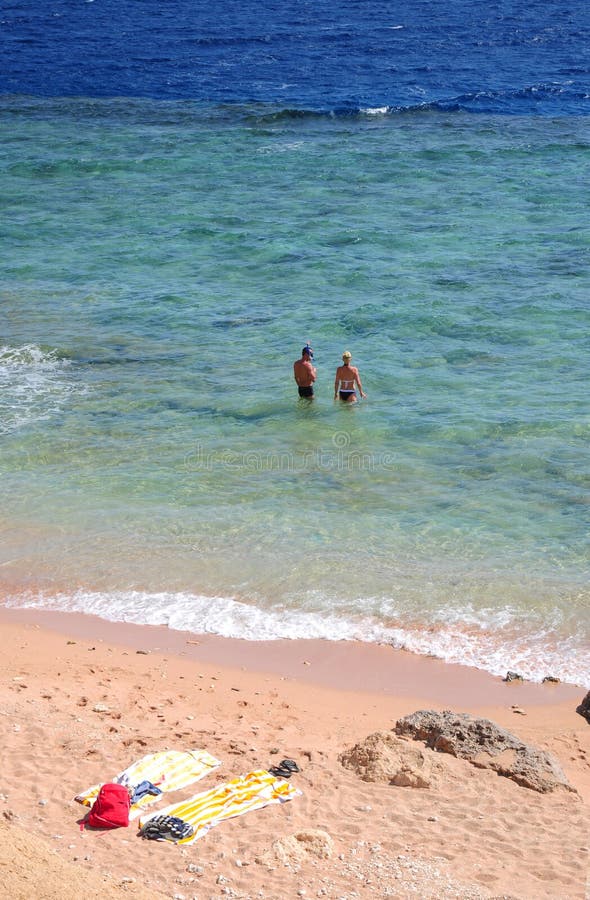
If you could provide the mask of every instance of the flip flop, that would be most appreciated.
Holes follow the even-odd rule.
[[[301,772],[296,762],[290,759],[283,759],[280,764],[269,769],[268,771],[276,777],[289,778],[293,773]]]

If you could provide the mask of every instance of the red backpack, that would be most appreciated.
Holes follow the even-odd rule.
[[[104,828],[127,827],[129,823],[130,799],[128,790],[124,785],[112,783],[102,785],[86,820],[88,826],[96,828]]]

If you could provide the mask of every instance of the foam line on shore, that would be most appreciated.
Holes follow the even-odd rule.
[[[476,612],[468,606],[461,613],[450,608],[421,623],[403,623],[403,615],[396,624],[384,625],[376,615],[350,618],[333,613],[274,607],[267,609],[229,597],[200,595],[187,592],[113,591],[93,591],[80,589],[73,592],[9,594],[5,601],[7,606],[95,615],[110,622],[155,626],[256,642],[301,639],[316,639],[331,642],[348,641],[387,645],[423,656],[433,656],[447,663],[472,667],[503,677],[508,670],[516,670],[527,680],[541,682],[545,676],[557,677],[562,681],[574,684],[590,683],[590,670],[581,648],[584,640],[577,635],[560,636],[559,615],[555,615],[556,622],[519,619],[517,612],[507,607]]]
[[[542,706],[569,701],[578,702],[582,695],[580,687],[568,684],[540,684],[529,682],[506,683],[484,671],[418,655],[384,645],[351,641],[299,640],[249,641],[208,634],[194,634],[162,627],[110,622],[95,616],[34,609],[9,609],[0,605],[0,622],[23,624],[48,630],[79,639],[124,646],[129,649],[164,653],[199,661],[206,665],[250,672],[277,675],[284,679],[342,691],[363,692],[382,696],[419,697],[426,703],[466,709],[524,704]]]

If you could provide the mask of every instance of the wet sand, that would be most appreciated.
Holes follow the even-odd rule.
[[[0,808],[2,829],[25,829],[3,844],[22,848],[0,866],[0,888],[10,897],[67,897],[64,879],[73,887],[80,876],[93,897],[107,885],[112,895],[255,898],[314,897],[451,897],[586,898],[589,866],[590,726],[574,711],[586,689],[570,685],[506,683],[483,672],[374,645],[314,641],[246,642],[148,627],[108,623],[95,617],[0,608],[2,631],[2,773]],[[139,840],[135,827],[108,832],[80,831],[78,824],[85,810],[71,799],[81,789],[111,778],[141,756],[161,749],[206,748],[223,762],[220,768],[197,785],[178,793],[178,800],[254,769],[266,768],[286,757],[296,759],[302,771],[290,779],[303,793],[287,804],[267,807],[223,823],[188,848]],[[435,754],[443,772],[429,789],[418,789],[366,781],[339,762],[339,754],[375,731],[390,731],[399,717],[423,708],[448,709],[484,716],[557,757],[575,791],[540,794],[444,754]],[[63,875],[67,866],[74,866],[71,880]]]

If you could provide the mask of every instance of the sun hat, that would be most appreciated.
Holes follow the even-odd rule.
[[[352,356],[351,352],[347,350],[342,354],[342,358],[345,359],[350,359]]]

